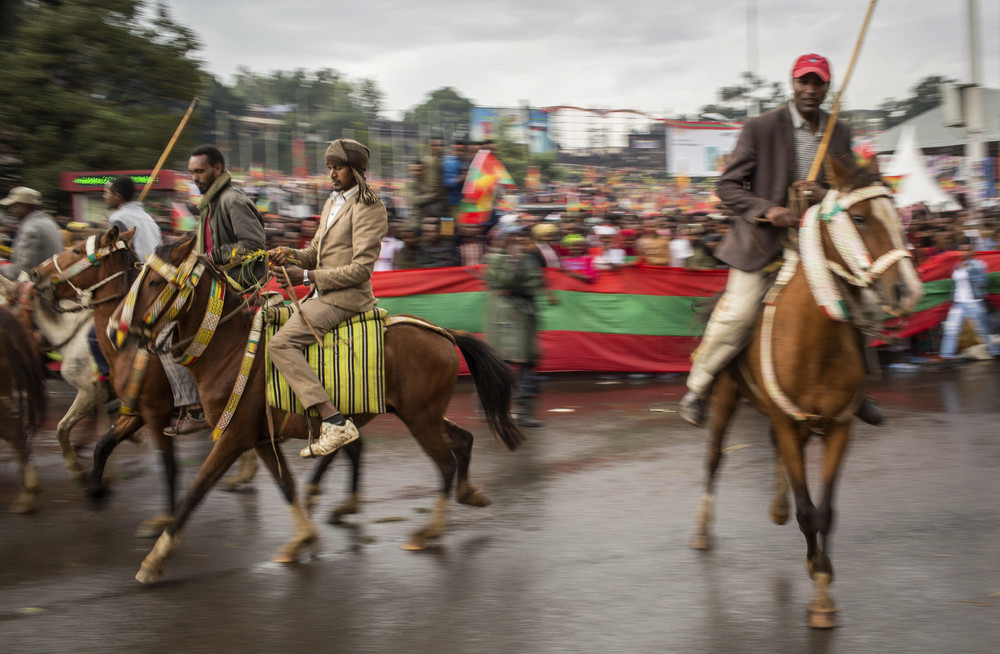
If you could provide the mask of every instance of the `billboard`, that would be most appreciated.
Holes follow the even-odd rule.
[[[667,172],[671,175],[684,175],[690,177],[717,177],[723,172],[728,158],[735,147],[741,127],[739,125],[720,123],[698,123],[678,121],[671,121],[667,126]]]
[[[470,124],[469,135],[472,140],[479,141],[497,138],[503,128],[507,137],[520,144],[527,145],[531,153],[539,153],[553,150],[554,146],[548,135],[548,113],[542,110],[526,108],[505,108],[473,107],[470,113]]]

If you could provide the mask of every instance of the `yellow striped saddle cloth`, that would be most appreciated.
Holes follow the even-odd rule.
[[[344,321],[324,336],[324,348],[314,344],[306,349],[305,354],[311,367],[340,411],[346,415],[367,413],[377,414],[386,412],[384,381],[384,328],[388,313],[382,309],[376,308]],[[283,377],[266,356],[267,395],[268,403],[273,407],[299,414],[306,414],[305,410]],[[291,316],[292,306],[268,309],[266,330],[268,338],[272,337]]]

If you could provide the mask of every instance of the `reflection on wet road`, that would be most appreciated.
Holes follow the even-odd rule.
[[[277,652],[313,650],[345,652],[994,652],[1000,635],[1000,382],[1000,366],[972,364],[950,371],[897,373],[874,388],[890,419],[879,429],[858,425],[842,476],[832,546],[841,629],[819,633],[805,627],[805,607],[811,595],[803,540],[793,520],[778,528],[766,518],[771,495],[772,455],[763,418],[746,408],[736,420],[718,491],[715,550],[700,553],[687,548],[702,487],[706,433],[689,427],[672,412],[682,392],[681,379],[564,377],[545,386],[542,427],[518,453],[491,441],[476,411],[471,385],[462,384],[448,415],[477,434],[471,476],[495,501],[488,509],[452,505],[449,532],[428,551],[413,553],[398,549],[433,505],[438,473],[396,419],[382,416],[364,430],[363,511],[342,526],[325,525],[326,514],[345,495],[347,463],[338,460],[328,474],[318,513],[322,538],[316,557],[292,566],[273,564],[267,560],[291,534],[290,519],[277,489],[263,471],[243,493],[213,492],[194,514],[160,584],[145,588],[132,579],[153,541],[134,537],[135,526],[161,509],[162,479],[157,454],[150,445],[123,444],[113,458],[114,493],[105,511],[91,512],[62,467],[52,432],[58,412],[71,401],[66,385],[50,381],[55,407],[33,450],[44,489],[38,515],[0,515],[0,652]],[[211,445],[204,434],[180,438],[183,483],[189,482]],[[13,499],[16,472],[9,449],[0,444],[0,507]],[[300,486],[311,468],[290,442],[283,447]],[[74,430],[87,459],[97,425],[90,419]],[[809,447],[809,473],[816,478],[820,448]]]

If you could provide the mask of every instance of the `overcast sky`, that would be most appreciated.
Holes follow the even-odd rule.
[[[749,69],[747,6],[757,5],[757,72],[770,80],[787,82],[792,61],[800,54],[817,52],[831,59],[835,81],[845,73],[869,0],[559,0],[359,0],[169,0],[174,18],[197,31],[203,45],[199,55],[209,70],[228,81],[240,65],[255,71],[332,68],[352,77],[374,77],[384,95],[384,107],[390,114],[419,105],[430,91],[449,85],[480,106],[516,106],[525,100],[533,106],[572,105],[590,108],[632,108],[656,114],[695,113],[701,106],[715,101],[717,88],[736,83],[740,72]],[[956,0],[880,0],[845,101],[848,108],[874,108],[887,97],[903,98],[922,77],[938,73],[965,81],[970,77],[967,2]],[[994,88],[1000,86],[1000,4],[994,0],[975,0],[979,12],[980,82]]]

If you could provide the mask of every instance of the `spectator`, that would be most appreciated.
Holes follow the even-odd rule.
[[[636,240],[636,251],[639,263],[656,266],[669,266],[671,262],[670,241],[669,237],[659,232],[655,223],[647,223],[642,230],[642,235]]]
[[[943,335],[940,353],[942,359],[955,358],[959,336],[966,319],[971,321],[979,338],[986,344],[988,353],[995,360],[1000,354],[1000,347],[993,343],[990,332],[986,298],[988,291],[988,270],[985,263],[973,257],[970,243],[966,241],[959,245],[959,260],[952,273],[953,284],[952,305],[943,326]]]
[[[567,235],[562,239],[561,244],[567,252],[567,256],[563,257],[562,262],[563,269],[572,277],[588,283],[594,283],[598,276],[598,272],[593,263],[593,257],[587,253],[587,241],[582,235],[573,233]]]
[[[680,226],[675,237],[669,244],[670,258],[670,265],[673,267],[684,267],[688,258],[694,254],[693,247],[690,240],[691,227],[687,226]]]
[[[420,267],[427,268],[453,267],[458,265],[459,259],[454,239],[446,238],[441,234],[440,219],[431,217],[425,217],[422,222],[421,243],[421,249],[422,259]]]
[[[420,237],[417,231],[408,227],[404,227],[399,230],[399,235],[402,245],[395,253],[393,261],[393,268],[396,270],[414,269],[423,267],[420,248]]]

